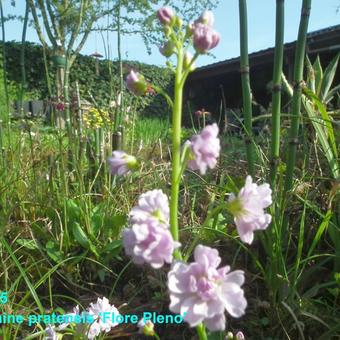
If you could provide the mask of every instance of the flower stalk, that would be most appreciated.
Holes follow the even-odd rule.
[[[173,130],[172,139],[172,169],[170,209],[170,228],[174,241],[178,241],[179,237],[178,222],[178,206],[179,186],[180,184],[179,177],[181,169],[181,131],[182,109],[183,91],[184,83],[182,82],[183,64],[183,54],[182,47],[179,47],[177,55],[177,66],[175,78],[174,101],[172,120],[172,126]],[[177,248],[174,253],[175,258],[180,259],[182,258],[180,251]]]
[[[281,79],[283,60],[284,38],[284,0],[276,0],[276,36],[275,40],[274,63],[273,76],[272,99],[272,129],[271,152],[271,182],[273,188],[276,181],[277,170],[279,161],[280,143],[280,128],[281,106]]]
[[[245,141],[246,150],[248,167],[248,171],[251,176],[254,176],[255,167],[254,163],[255,159],[255,152],[252,139],[252,97],[250,85],[249,68],[248,46],[247,9],[247,4],[246,0],[239,0],[239,8],[240,30],[240,68],[242,84],[243,109],[244,115]]]

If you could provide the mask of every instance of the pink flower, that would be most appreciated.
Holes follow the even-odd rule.
[[[126,254],[132,257],[133,261],[137,264],[149,263],[153,268],[159,268],[163,266],[164,262],[171,263],[173,258],[173,251],[181,245],[174,241],[169,229],[169,204],[167,196],[160,190],[156,189],[143,194],[139,198],[138,205],[131,209],[129,216],[129,223],[132,227],[123,231],[123,243]]]
[[[133,70],[130,70],[130,72],[126,78],[126,87],[127,87],[129,91],[138,96],[144,95],[147,91],[148,85],[146,81],[145,80],[144,76]]]
[[[176,262],[168,274],[168,286],[170,293],[170,311],[181,314],[184,320],[194,327],[203,322],[209,330],[213,331],[224,330],[226,325],[225,314],[225,309],[232,317],[239,317],[244,314],[247,303],[241,286],[244,282],[244,272],[239,270],[231,272],[229,266],[217,268],[221,261],[217,250],[199,244],[194,251],[194,258],[195,262],[188,264],[180,262]]]
[[[200,134],[193,136],[189,142],[187,142],[191,150],[191,154],[192,158],[188,163],[188,167],[193,170],[199,170],[202,175],[206,173],[208,166],[211,170],[216,166],[220,151],[220,141],[217,136],[219,131],[218,127],[216,123],[212,124],[213,125],[208,125],[202,130]]]
[[[155,189],[156,190],[149,191],[141,195],[138,200],[138,205],[132,208],[129,215],[130,217],[130,224],[142,223],[148,220],[154,220],[159,223],[167,227],[169,226],[169,203],[168,198],[161,190]]]
[[[207,111],[203,108],[200,110],[198,110],[194,112],[194,115],[199,118],[200,117],[204,115],[208,115],[211,113]]]
[[[96,303],[91,303],[88,309],[89,315],[93,315],[94,322],[91,324],[87,335],[90,340],[97,336],[103,331],[107,333],[114,327],[119,324],[116,322],[112,323],[112,318],[110,317],[104,320],[101,319],[105,312],[109,313],[110,316],[119,314],[119,312],[115,306],[110,304],[108,299],[106,297],[98,298]]]
[[[133,224],[132,227],[123,231],[123,244],[126,254],[132,257],[133,262],[137,264],[149,263],[154,268],[159,268],[163,266],[164,262],[171,263],[173,259],[173,252],[180,244],[174,241],[168,228],[164,225],[153,219],[148,219],[143,222]]]
[[[193,37],[194,47],[198,53],[203,54],[216,47],[220,40],[220,35],[210,26],[206,24],[198,23],[194,25],[193,26]]]
[[[130,171],[136,169],[138,165],[138,163],[135,157],[127,154],[123,151],[113,151],[112,155],[108,160],[108,165],[109,163],[111,173],[114,175],[122,176],[130,173]]]
[[[212,27],[214,23],[214,16],[212,11],[204,11],[201,15],[194,23],[195,25],[200,23],[203,24],[207,25]]]
[[[234,216],[234,220],[237,227],[237,230],[241,240],[246,243],[251,244],[253,240],[255,230],[263,230],[267,228],[271,221],[271,215],[267,213],[263,210],[272,204],[271,190],[269,184],[266,183],[258,186],[257,184],[252,182],[251,176],[247,176],[245,184],[236,197],[233,193],[230,197],[228,205],[230,211]]]
[[[157,16],[162,25],[169,25],[171,21],[174,16],[174,12],[171,8],[167,7],[161,7],[157,12]]]

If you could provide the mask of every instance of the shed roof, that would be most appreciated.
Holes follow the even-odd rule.
[[[340,25],[336,25],[308,33],[306,47],[308,55],[326,51],[332,51],[340,50]],[[220,75],[239,70],[240,61],[240,57],[236,57],[223,61],[222,61],[198,68],[189,75],[188,81],[199,79],[206,77],[212,77],[216,75]],[[272,47],[249,54],[249,62],[251,67],[264,64],[270,61],[272,62],[275,48]],[[295,41],[284,44],[284,50],[285,56],[293,56],[295,48],[296,42]]]

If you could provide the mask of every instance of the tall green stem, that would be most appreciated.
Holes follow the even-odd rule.
[[[20,56],[21,76],[22,76],[21,81],[20,93],[19,97],[20,109],[19,107],[20,113],[23,113],[23,102],[24,92],[26,88],[26,82],[25,61],[25,49],[26,35],[28,22],[29,10],[29,5],[26,1],[26,5],[25,14],[23,27],[22,36],[21,47]]]
[[[275,183],[276,179],[278,164],[279,160],[280,142],[280,127],[281,105],[281,79],[283,60],[284,38],[284,0],[276,0],[276,35],[275,44],[274,61],[272,97],[272,129],[271,152],[271,181],[273,188]]]
[[[181,129],[182,111],[183,89],[182,77],[183,69],[183,53],[182,49],[179,49],[178,54],[178,62],[176,71],[175,82],[174,103],[172,121],[172,127],[173,131],[172,136],[172,182],[171,191],[170,214],[170,226],[172,235],[175,241],[178,241],[179,237],[178,224],[178,202],[180,179],[180,174],[181,166],[180,162],[181,152],[180,148],[181,146]],[[181,259],[181,254],[177,249],[174,254],[177,259]]]
[[[246,0],[239,0],[239,7],[240,29],[240,68],[242,84],[243,109],[244,113],[244,124],[246,137],[245,138],[246,150],[248,167],[248,171],[251,176],[254,176],[254,166],[255,152],[252,139],[252,104],[249,71],[248,45],[247,10],[247,5]]]
[[[2,0],[0,0],[0,10],[1,20],[2,38],[3,66],[3,77],[5,96],[6,102],[6,106],[7,116],[6,118],[7,120],[8,125],[10,120],[9,115],[9,99],[7,83],[7,71],[6,52],[6,48],[5,43],[6,39],[5,34],[5,24],[4,15],[3,11]]]
[[[293,185],[293,176],[296,157],[296,151],[298,142],[298,138],[300,119],[302,88],[303,70],[305,54],[306,39],[308,27],[311,4],[312,0],[303,0],[301,14],[295,57],[294,68],[294,87],[291,112],[291,126],[289,136],[289,141],[287,149],[287,166],[285,182],[285,197],[287,192],[291,190]]]
[[[117,26],[117,47],[119,66],[119,76],[120,96],[120,104],[118,107],[119,113],[117,119],[118,117],[118,126],[116,126],[116,128],[122,124],[122,117],[124,110],[124,102],[123,93],[124,89],[123,70],[123,66],[121,54],[121,1],[119,1],[118,4]],[[118,101],[118,98],[115,100]]]

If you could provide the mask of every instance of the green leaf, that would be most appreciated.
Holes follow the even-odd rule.
[[[46,245],[45,246],[47,254],[51,259],[57,263],[63,260],[63,254],[59,249],[55,242],[53,241],[48,241]]]
[[[340,54],[337,54],[332,60],[325,70],[322,80],[322,82],[320,92],[320,99],[323,103],[325,101],[335,76],[338,64],[338,62]]]
[[[72,225],[72,229],[73,235],[76,240],[82,247],[86,249],[90,249],[91,242],[84,231],[80,226],[78,222],[74,222]]]
[[[315,78],[315,88],[314,92],[318,95],[320,94],[321,84],[323,76],[323,70],[321,65],[319,56],[318,55],[313,65],[314,72]]]
[[[30,239],[17,239],[16,242],[17,243],[22,246],[30,250],[34,250],[38,249],[38,247],[34,240]]]
[[[75,200],[71,199],[66,199],[65,201],[67,216],[69,223],[78,222],[80,221],[80,217],[82,213],[82,212]]]
[[[122,246],[122,240],[114,240],[105,246],[102,251],[106,253],[109,253],[114,256],[118,255],[120,253]]]

